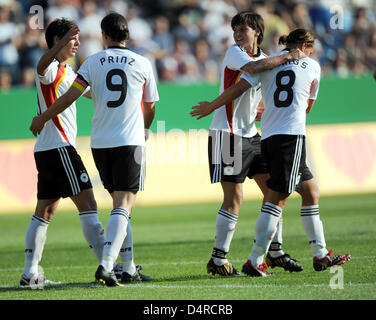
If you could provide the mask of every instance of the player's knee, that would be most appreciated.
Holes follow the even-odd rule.
[[[231,195],[225,196],[222,208],[233,213],[238,214],[239,211],[243,200],[243,195],[242,191],[238,191],[236,192],[235,192]]]
[[[56,209],[56,207],[54,206],[46,206],[43,210],[36,212],[36,215],[48,221],[51,221],[55,213]]]
[[[319,187],[315,187],[304,190],[300,193],[302,198],[302,203],[305,205],[309,205],[318,204],[319,202],[320,196],[320,192],[318,188]]]

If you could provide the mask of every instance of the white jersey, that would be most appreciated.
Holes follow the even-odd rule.
[[[211,123],[210,129],[215,130],[222,130],[233,133],[240,136],[247,137],[251,137],[257,134],[257,129],[254,122],[257,112],[257,107],[261,99],[261,93],[260,86],[258,85],[247,90],[239,97],[230,103],[222,106],[216,110]],[[221,77],[221,81],[220,94],[229,87],[237,83],[243,73],[241,69],[243,66],[252,61],[256,61],[267,57],[260,49],[257,55],[253,56],[249,54],[242,48],[235,44],[230,47],[227,51],[224,58]]]
[[[44,151],[71,145],[75,148],[77,131],[76,116],[76,105],[75,102],[61,113],[52,119],[47,121],[42,131],[38,136],[37,141],[34,148],[34,152]],[[35,79],[38,97],[38,115],[47,110],[54,102],[56,100],[68,90],[76,77],[76,74],[69,65],[65,64],[66,65],[61,64],[55,59],[48,67],[45,75],[39,75],[35,70]]]
[[[158,93],[155,80],[150,62],[144,57],[122,47],[112,47],[88,57],[83,63],[77,72],[78,75],[74,85],[82,91],[86,86],[90,85],[95,112],[92,120],[91,143],[91,148],[107,148],[131,145],[145,146],[143,108],[143,101],[148,102],[154,102],[159,100]]]
[[[261,80],[261,86],[265,107],[262,117],[261,122],[262,140],[270,136],[279,134],[298,135],[306,135],[306,111],[308,104],[308,99],[316,100],[319,88],[320,74],[321,69],[319,63],[308,57],[295,61],[286,63],[271,70],[252,76],[248,74],[242,75],[252,86],[257,85]],[[283,51],[272,56],[282,55],[288,51]]]

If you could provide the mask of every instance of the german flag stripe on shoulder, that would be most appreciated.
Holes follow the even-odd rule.
[[[81,92],[83,93],[89,85],[86,81],[82,76],[78,74],[75,80],[72,85],[76,88]]]

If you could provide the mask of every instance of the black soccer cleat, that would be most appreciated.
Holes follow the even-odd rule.
[[[269,251],[268,253],[265,260],[267,265],[271,267],[272,268],[278,267],[282,267],[285,271],[296,272],[300,272],[304,270],[304,267],[297,263],[295,259],[292,259],[288,253],[286,253],[280,256],[274,258],[270,255]]]
[[[106,271],[102,265],[100,265],[97,270],[95,274],[95,277],[98,282],[107,286],[112,287],[117,286],[121,286],[121,285],[118,281],[113,270],[109,271],[111,272]]]
[[[147,282],[152,280],[152,278],[150,276],[141,274],[140,272],[142,269],[141,265],[137,265],[136,268],[136,272],[132,275],[126,272],[123,272],[121,276],[121,283],[142,282]]]
[[[206,269],[207,267],[207,273],[214,275],[218,274],[222,276],[228,277],[235,276],[240,276],[240,275],[239,271],[235,269],[232,265],[232,263],[228,262],[223,265],[216,265],[214,262],[213,258],[211,258],[207,264]]]

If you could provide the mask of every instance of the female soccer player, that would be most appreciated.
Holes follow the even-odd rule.
[[[101,21],[102,37],[103,43],[106,49],[87,58],[77,72],[77,77],[69,90],[61,97],[45,112],[39,116],[34,118],[30,128],[33,133],[39,133],[47,121],[62,112],[90,86],[93,98],[94,107],[93,126],[91,136],[91,144],[94,160],[104,186],[113,198],[113,208],[106,227],[106,237],[101,261],[95,274],[95,278],[108,286],[119,286],[113,268],[114,263],[121,249],[131,247],[131,243],[126,244],[127,236],[130,232],[130,217],[138,190],[144,190],[145,168],[145,134],[151,126],[155,112],[155,103],[159,98],[155,80],[150,62],[146,58],[127,49],[126,44],[129,38],[129,33],[127,21],[122,15],[115,13],[110,13]],[[123,261],[122,282],[139,281],[149,281],[150,277],[142,276],[133,262],[133,251],[130,261]]]
[[[244,81],[230,87],[219,97],[210,104],[197,111],[204,116],[209,107],[215,108],[221,103],[227,103],[252,86],[258,86],[261,80],[262,95],[265,101],[265,108],[261,121],[262,139],[261,144],[262,152],[265,157],[270,178],[267,182],[269,189],[264,197],[263,206],[255,227],[255,240],[247,262],[243,266],[242,271],[249,276],[267,276],[271,274],[267,271],[268,265],[263,262],[264,255],[270,246],[286,200],[292,192],[296,191],[302,196],[301,219],[313,253],[313,266],[316,271],[321,271],[331,266],[345,263],[351,259],[350,254],[338,255],[326,249],[323,226],[319,216],[319,190],[312,174],[306,164],[305,153],[305,136],[306,114],[311,111],[318,93],[320,77],[320,67],[318,63],[309,57],[314,51],[314,35],[308,31],[301,28],[293,31],[287,36],[281,37],[280,43],[286,45],[286,49],[274,56],[278,56],[297,48],[301,49],[308,57],[299,60],[284,64],[272,70],[262,73],[258,76],[242,75],[242,79],[247,79],[248,86]]]
[[[264,195],[267,191],[266,181],[268,177],[265,161],[261,154],[260,139],[255,123],[257,108],[261,99],[261,91],[259,86],[250,89],[247,81],[243,80],[239,81],[243,72],[255,73],[267,70],[304,56],[298,49],[273,58],[268,58],[259,47],[263,40],[264,22],[260,15],[247,11],[239,13],[232,18],[231,25],[234,32],[235,44],[228,49],[224,58],[221,82],[221,92],[236,83],[247,88],[241,92],[239,97],[228,103],[212,103],[200,102],[199,106],[193,107],[192,116],[197,115],[199,119],[216,109],[210,128],[209,137],[209,154],[210,174],[212,183],[220,182],[223,190],[224,200],[217,214],[215,242],[211,258],[207,265],[207,272],[224,276],[238,275],[238,272],[226,258],[237,222],[243,195],[243,183],[247,177],[255,180]],[[268,255],[275,265],[290,271],[302,271],[303,267],[298,264],[286,253],[282,252],[282,221],[279,222],[278,229]]]
[[[38,182],[37,205],[26,234],[25,265],[23,274],[20,281],[21,285],[27,286],[38,282],[38,285],[51,284],[38,270],[38,264],[41,259],[48,226],[56,210],[61,197],[70,197],[78,209],[83,232],[86,240],[100,262],[104,243],[103,227],[98,219],[97,207],[90,180],[84,165],[75,148],[77,130],[76,115],[76,106],[73,101],[64,112],[54,117],[46,123],[44,130],[39,134],[34,150],[35,161],[38,172]],[[48,25],[45,35],[49,50],[41,57],[36,70],[36,83],[38,95],[38,114],[40,114],[52,105],[55,100],[66,92],[76,78],[76,74],[66,62],[70,58],[75,56],[79,46],[79,29],[73,22],[65,19],[56,19]],[[90,98],[90,91],[84,94]]]

